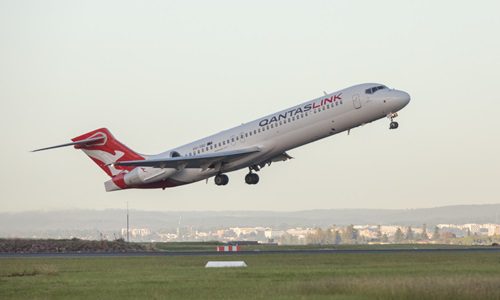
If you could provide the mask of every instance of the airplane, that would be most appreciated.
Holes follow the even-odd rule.
[[[72,146],[83,151],[103,170],[112,178],[104,183],[106,192],[135,188],[142,189],[160,188],[164,189],[196,182],[214,177],[215,184],[219,186],[228,185],[229,179],[226,173],[246,168],[250,171],[245,177],[245,183],[252,185],[257,184],[259,180],[258,171],[274,162],[286,161],[293,158],[286,151],[345,131],[349,133],[351,129],[386,117],[390,120],[389,129],[396,129],[399,125],[394,120],[398,112],[410,102],[410,95],[403,91],[389,88],[385,85],[373,83],[364,83],[333,92],[292,107],[173,149],[154,155],[146,155],[135,152],[117,140],[107,128],[100,128],[71,139],[70,143],[33,150],[34,152],[68,146]]]

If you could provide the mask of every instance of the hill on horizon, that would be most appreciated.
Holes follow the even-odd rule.
[[[334,225],[365,224],[420,226],[425,223],[429,226],[433,226],[437,224],[496,223],[500,222],[500,204],[484,204],[480,205],[459,205],[430,208],[408,209],[324,209],[288,212],[264,211],[188,211],[162,212],[130,210],[130,228],[171,229],[179,227],[190,227],[200,229],[211,229],[233,227],[251,227],[260,226],[281,229],[293,227],[326,227]],[[42,211],[0,213],[0,234],[21,233],[31,231],[70,230],[117,230],[126,227],[126,210],[118,209],[108,209],[104,210],[78,210]]]

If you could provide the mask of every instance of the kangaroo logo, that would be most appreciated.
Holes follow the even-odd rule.
[[[112,154],[105,151],[99,150],[94,150],[82,149],[88,156],[101,162],[102,162],[103,166],[104,168],[104,166],[108,167],[110,172],[112,176],[114,176],[122,172],[122,170],[120,170],[116,169],[114,165],[111,164],[115,162],[125,155],[125,153],[121,151],[115,151],[115,154]]]

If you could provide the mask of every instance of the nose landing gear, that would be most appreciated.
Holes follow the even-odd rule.
[[[399,126],[398,122],[395,122],[393,119],[397,117],[399,115],[396,113],[391,113],[386,116],[391,120],[390,124],[389,129],[397,129]]]

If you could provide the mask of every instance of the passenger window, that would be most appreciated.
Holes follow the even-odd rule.
[[[270,128],[268,124],[266,127],[267,127],[267,130],[271,129]]]
[[[256,134],[257,132],[257,130],[254,130],[253,133]],[[260,128],[259,131],[260,133]]]

